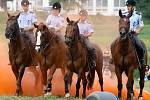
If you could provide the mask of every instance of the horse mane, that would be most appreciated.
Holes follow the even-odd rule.
[[[20,31],[20,34],[23,39],[23,41],[29,41],[30,39],[28,35],[26,34],[22,34]]]

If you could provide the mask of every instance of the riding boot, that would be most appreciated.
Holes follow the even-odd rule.
[[[142,69],[145,65],[145,61],[143,57],[141,60],[140,58],[140,65]]]
[[[96,58],[95,49],[91,48],[93,49],[89,48],[88,47],[88,51],[89,57],[88,55],[89,63],[89,67],[91,70],[95,68],[96,64],[95,60]]]
[[[140,40],[141,39],[137,39],[139,38],[135,35],[133,35],[133,39],[132,37],[133,43],[134,45],[138,56],[137,56],[139,60],[140,66],[141,68],[145,66],[146,65],[144,57],[145,51],[145,49]]]

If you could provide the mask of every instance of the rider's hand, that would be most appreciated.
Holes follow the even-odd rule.
[[[25,31],[29,31],[31,29],[29,27],[25,27],[24,30]]]

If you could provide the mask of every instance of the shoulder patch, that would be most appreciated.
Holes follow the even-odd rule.
[[[137,11],[136,10],[136,14],[141,15],[141,12]]]
[[[30,11],[30,13],[35,13],[31,11]]]

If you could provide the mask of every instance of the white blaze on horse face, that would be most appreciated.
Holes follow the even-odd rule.
[[[35,49],[38,51],[39,51],[41,43],[40,36],[41,38],[41,33],[40,30],[37,34],[37,38],[36,45]]]

